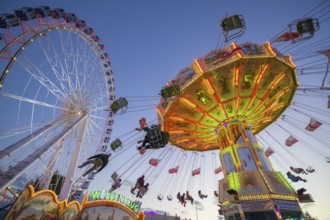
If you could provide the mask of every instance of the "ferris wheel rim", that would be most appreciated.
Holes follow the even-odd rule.
[[[0,59],[7,60],[2,56],[5,52],[10,50],[13,45],[30,34],[34,34],[28,40],[24,40],[24,43],[20,45],[19,43],[17,44],[21,46],[16,50],[14,55],[9,54],[10,58],[6,67],[3,72],[1,76],[0,85],[0,93],[2,88],[3,83],[11,68],[15,63],[15,62],[21,55],[26,48],[34,41],[40,37],[45,35],[50,32],[55,31],[59,31],[64,30],[70,32],[72,32],[75,36],[79,36],[84,41],[86,45],[90,50],[94,52],[95,60],[98,60],[101,75],[103,79],[103,84],[105,89],[104,94],[104,100],[107,106],[109,106],[111,102],[110,96],[114,96],[114,89],[109,89],[109,80],[113,84],[113,79],[111,67],[111,63],[105,59],[103,60],[107,61],[108,65],[103,65],[102,57],[105,53],[103,49],[100,48],[98,43],[93,40],[92,36],[97,36],[93,34],[91,35],[84,33],[84,29],[80,29],[76,27],[72,23],[62,22],[56,23],[53,18],[52,26],[50,26],[48,22],[41,27],[35,28],[28,25],[31,28],[26,30],[18,36],[14,38],[1,50],[0,55]],[[112,128],[112,123],[107,125],[108,120],[113,122],[114,115],[112,114],[104,113],[104,117],[100,117],[95,114],[95,117],[99,117],[99,119],[103,119],[104,123],[103,128],[103,132],[100,140],[100,144],[96,145],[98,149],[96,151],[102,151],[101,146],[105,136],[110,136]],[[98,109],[92,111],[104,111],[103,107]],[[58,98],[56,102],[58,106]],[[38,17],[38,22],[40,19]]]

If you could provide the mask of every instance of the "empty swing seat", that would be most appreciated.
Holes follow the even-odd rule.
[[[171,85],[173,86],[168,86],[162,89],[160,93],[160,94],[162,97],[162,98],[166,99],[180,94],[180,87],[177,85]]]
[[[301,194],[303,195],[298,195],[299,202],[302,203],[307,203],[314,202],[314,200],[310,194]]]
[[[112,180],[116,180],[118,178],[118,174],[116,172],[113,172],[112,176],[111,174],[111,178]]]
[[[309,39],[313,37],[315,32],[320,28],[318,19],[308,18],[305,19],[295,20],[288,25],[289,27],[290,32],[294,32],[295,31],[300,34],[300,37],[296,38],[292,38],[292,42],[294,43],[300,41]],[[293,29],[296,28],[296,30]]]
[[[167,144],[169,140],[169,136],[167,132],[164,132],[160,131],[160,125],[152,125],[148,131],[147,130],[147,135],[149,135],[150,139],[150,145],[154,148],[163,148]]]
[[[128,104],[127,100],[124,98],[120,98],[116,100],[115,100],[110,107],[111,111],[115,113],[123,114],[126,111]]]
[[[240,36],[243,35],[243,34],[245,30],[245,24],[244,19],[242,15],[233,15],[222,20],[220,24],[221,28],[222,27],[225,38],[225,42],[227,42],[227,41]]]
[[[157,199],[161,201],[162,199],[163,201],[163,197],[164,198],[162,194],[158,194]]]
[[[306,18],[308,19],[300,20],[298,21],[296,25],[297,29],[297,33],[298,31],[301,35],[302,34],[308,33],[312,35],[319,29],[319,23],[317,19],[310,18]]]
[[[120,139],[117,139],[111,143],[110,146],[112,150],[116,152],[117,151],[121,149],[122,147],[122,143]]]

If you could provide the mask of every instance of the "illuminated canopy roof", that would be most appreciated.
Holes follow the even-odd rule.
[[[290,105],[298,84],[295,71],[295,67],[290,56],[285,56],[280,53],[268,43],[262,44],[247,43],[239,45],[233,43],[228,47],[212,51],[203,57],[197,59],[189,66],[181,70],[174,80],[168,83],[168,87],[178,88],[172,97],[163,97],[156,108],[162,125],[162,129],[170,134],[170,143],[183,149],[201,151],[219,149],[216,132],[219,127],[230,121],[245,120],[250,124],[252,132],[256,134],[266,127],[279,117],[284,110]]]

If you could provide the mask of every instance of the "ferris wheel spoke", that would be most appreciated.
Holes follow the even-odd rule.
[[[88,121],[90,125],[93,125],[98,131],[102,131],[99,125],[96,124],[94,121],[95,121],[90,118],[90,120]],[[92,126],[91,126],[92,127]]]
[[[97,86],[94,84],[93,83],[91,80],[87,80],[87,78],[87,76],[84,76],[84,80],[86,87],[85,85],[86,90],[90,96],[91,94],[95,96],[98,94],[95,94],[95,90],[96,88],[97,90]],[[92,72],[87,74],[91,74],[92,79],[93,78],[96,77],[96,71],[90,71]],[[98,88],[99,90],[101,87]],[[87,81],[87,85],[86,82],[86,80]],[[94,89],[91,88],[93,87]]]
[[[69,82],[71,78],[69,78],[64,70],[63,64],[61,63],[60,56],[58,55],[50,38],[46,38],[46,43],[42,42],[44,41],[39,41],[40,47],[41,47],[45,57],[46,57],[47,61],[53,72],[51,73],[53,73],[62,89],[62,92],[66,94],[66,98],[68,96],[69,90],[65,85],[65,83]]]
[[[58,109],[62,110],[62,107],[61,107],[54,105],[42,102],[35,100],[20,96],[8,93],[1,91],[0,90],[0,95],[3,96],[13,99],[23,101],[25,102],[34,104],[42,106],[51,108]]]
[[[26,71],[28,73],[49,91],[57,98],[63,102],[65,102],[65,101],[67,98],[66,94],[61,90],[42,72],[27,56],[23,55],[21,56],[25,59],[23,60],[21,60],[20,64]]]
[[[108,106],[101,106],[97,108],[91,108],[94,109],[89,112],[92,113],[93,113],[100,110],[105,110],[109,108]]]
[[[76,57],[78,56],[73,45],[71,34],[72,33],[68,32],[66,37],[65,38],[64,33],[60,32],[60,36],[62,47],[61,45],[62,51],[65,57],[66,55],[65,64],[67,77],[71,80],[69,82],[68,80],[70,91],[81,89],[74,85],[78,83],[79,83],[79,78],[78,80],[77,76],[79,73],[79,65],[78,61]],[[69,76],[74,74],[75,80],[73,82],[73,78]]]
[[[107,117],[102,117],[95,115],[90,115],[91,118],[100,119],[101,120],[105,120],[106,118]]]

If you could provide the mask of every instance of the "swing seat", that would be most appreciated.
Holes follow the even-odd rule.
[[[165,147],[169,140],[169,136],[167,132],[161,132],[160,129],[160,125],[152,125],[148,131],[147,130],[147,135],[149,135],[150,139],[150,144],[153,148],[157,148],[156,149]]]
[[[89,186],[90,182],[84,182],[81,187],[82,189],[86,190]]]
[[[128,102],[124,97],[123,99],[122,97],[114,101],[110,107],[111,111],[115,113],[115,114],[119,113],[117,114],[122,114],[126,112],[128,104]]]
[[[81,198],[80,197],[82,194],[82,190],[78,190],[74,192],[73,196],[77,198]]]
[[[140,151],[139,149],[139,153],[142,155],[144,155],[144,153],[148,150],[144,148],[143,147]]]
[[[296,25],[297,31],[298,32],[301,34],[310,33],[308,34],[314,35],[314,34],[319,28],[319,24],[318,19],[308,18],[307,19],[301,20],[298,21]]]
[[[295,31],[300,34],[301,36],[297,38],[292,38],[292,43],[294,43],[300,41],[309,39],[313,37],[315,32],[319,30],[319,28],[320,28],[318,19],[309,18],[305,18],[307,19],[295,20],[288,25],[289,27],[290,33]]]
[[[111,149],[115,152],[121,150],[122,148],[122,144],[121,140],[117,138],[116,140],[115,138],[115,142],[114,140],[110,145]]]
[[[157,199],[161,201],[162,199],[163,201],[163,197],[164,198],[162,194],[158,194]]]
[[[229,40],[233,39],[242,35],[246,29],[244,19],[242,15],[234,15],[223,19],[220,23],[220,27],[221,25],[224,35],[225,39],[223,40],[226,42]]]
[[[113,172],[112,176],[111,174],[111,178],[112,180],[116,180],[118,178],[118,174],[116,172]]]
[[[309,167],[305,170],[310,173],[316,172],[315,171],[315,169],[313,167]]]
[[[303,195],[298,195],[298,199],[300,203],[307,203],[314,202],[314,200],[310,194],[301,194]]]
[[[168,195],[167,197],[168,201],[171,201],[173,199],[171,195]]]
[[[170,98],[176,96],[180,94],[180,87],[177,85],[170,85],[172,86],[168,86],[162,89],[161,90],[160,95],[166,100],[168,98]]]
[[[95,176],[96,173],[91,173],[88,177],[88,179],[93,180]]]

